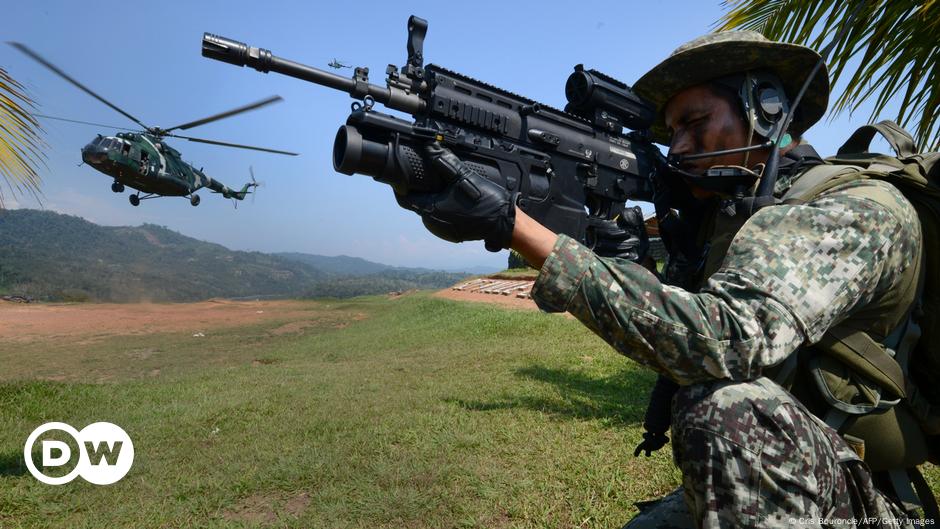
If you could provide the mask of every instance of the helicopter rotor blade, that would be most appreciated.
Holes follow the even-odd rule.
[[[195,142],[217,145],[222,146],[246,149],[293,156],[297,156],[298,153],[273,149],[225,142],[197,138],[173,134],[166,134],[166,136],[184,139]]]
[[[138,132],[139,129],[134,129],[112,125],[103,124],[78,120],[47,115],[35,113],[31,114],[31,115],[38,118],[55,120],[98,127]]]
[[[204,118],[166,129],[161,129],[162,133],[166,133],[178,129],[186,130],[235,115],[262,107],[272,103],[283,100],[280,96],[275,95],[259,101]]]
[[[16,48],[75,86],[114,110],[128,118],[145,129],[150,129],[138,119],[96,93],[81,83],[70,76],[25,45],[18,42],[7,42],[12,46]]]

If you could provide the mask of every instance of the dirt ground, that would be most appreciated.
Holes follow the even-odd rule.
[[[52,338],[81,339],[92,336],[121,335],[131,336],[155,333],[180,331],[197,333],[222,327],[233,327],[273,320],[299,320],[274,330],[275,334],[294,331],[291,326],[302,325],[309,317],[309,305],[293,300],[257,301],[210,300],[196,303],[173,303],[99,304],[35,303],[25,304],[0,301],[0,341],[21,342]],[[533,300],[510,296],[455,291],[449,288],[436,292],[436,296],[461,301],[491,303],[519,309],[538,310]]]
[[[27,304],[13,303],[0,301],[0,341],[28,341],[53,337],[78,339],[89,336],[102,335],[137,335],[161,332],[184,331],[196,333],[209,329],[259,323],[269,320],[299,319],[310,312],[305,312],[309,307],[301,302],[285,300],[271,301],[244,301],[210,300],[196,303],[82,304],[31,303]]]
[[[532,310],[538,310],[538,308],[532,299],[524,298],[519,298],[514,295],[486,294],[478,292],[458,291],[448,288],[436,292],[434,296],[461,301],[490,303],[512,308]]]

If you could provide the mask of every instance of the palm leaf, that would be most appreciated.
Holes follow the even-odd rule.
[[[43,152],[44,144],[40,135],[43,129],[28,110],[36,108],[23,87],[2,68],[0,68],[0,175],[10,188],[14,194],[30,193],[39,201],[41,179],[36,168],[46,162]],[[3,209],[3,191],[0,187],[0,209]]]
[[[940,150],[940,118],[936,111],[940,96],[940,40],[936,37],[940,29],[940,0],[818,0],[725,0],[722,5],[729,10],[716,23],[716,31],[743,29],[759,31],[772,40],[792,42],[820,49],[844,27],[850,25],[835,46],[829,60],[832,86],[844,80],[844,86],[833,102],[831,112],[837,114],[847,110],[854,111],[867,101],[874,100],[874,106],[868,120],[876,121],[889,104],[899,104],[895,120],[904,127],[914,126],[916,142],[930,150]]]

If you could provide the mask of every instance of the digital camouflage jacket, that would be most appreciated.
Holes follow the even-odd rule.
[[[683,385],[720,380],[742,381],[757,379],[764,368],[778,364],[804,344],[817,342],[826,331],[880,295],[898,286],[906,270],[920,253],[920,227],[916,211],[895,187],[877,180],[859,180],[835,188],[805,204],[765,207],[747,221],[734,238],[721,266],[697,293],[662,284],[650,271],[629,261],[596,257],[589,249],[562,234],[541,270],[531,294],[541,309],[552,312],[568,311],[622,353]],[[860,195],[878,192],[883,198],[877,202]]]

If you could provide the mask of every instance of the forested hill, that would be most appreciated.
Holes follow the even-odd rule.
[[[340,274],[362,275],[373,274],[381,272],[388,272],[393,276],[397,274],[432,274],[442,271],[425,268],[398,267],[366,260],[358,257],[352,257],[344,255],[334,256],[327,256],[292,252],[274,253],[273,255],[299,261],[324,271]],[[500,271],[499,269],[489,266],[476,265],[447,270],[443,272],[453,272],[461,274],[488,274]]]
[[[356,275],[372,274],[395,268],[391,266],[370,261],[361,258],[342,255],[338,256],[328,256],[291,252],[279,253],[273,255],[308,264],[318,269],[328,272],[341,273]]]
[[[318,259],[337,259],[305,254],[280,255],[230,250],[220,245],[197,240],[157,225],[147,224],[137,227],[109,227],[99,226],[78,217],[37,210],[0,210],[0,294],[18,294],[45,300],[144,301],[192,301],[218,297],[278,296],[303,297],[344,297],[418,288],[442,288],[457,282],[468,274],[416,269],[393,268],[359,259],[361,266],[342,274],[310,264]]]

